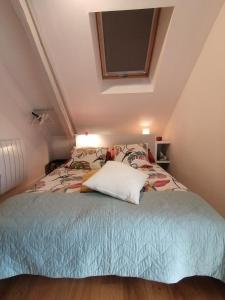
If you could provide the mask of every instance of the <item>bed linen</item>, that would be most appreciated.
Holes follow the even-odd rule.
[[[49,192],[37,193],[24,193],[7,200],[0,205],[0,278],[5,278],[21,274],[32,274],[53,277],[81,278],[91,276],[114,275],[136,277],[168,283],[174,283],[185,277],[196,275],[206,275],[225,281],[225,220],[201,198],[192,192],[178,192],[163,191],[165,192],[143,193],[139,206],[127,203],[102,194],[94,193],[83,194],[79,193],[53,193]]]
[[[62,166],[41,179],[38,183],[33,186],[28,192],[65,192],[63,193],[79,192],[83,181],[83,176],[89,172],[89,170],[79,169],[70,169]],[[173,177],[158,165],[153,163],[152,166],[148,168],[137,168],[141,171],[148,175],[143,191],[147,192],[154,191],[186,191],[187,189]]]

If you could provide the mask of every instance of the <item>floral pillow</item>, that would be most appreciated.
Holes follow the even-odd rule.
[[[117,161],[122,162],[129,165],[134,168],[148,168],[152,166],[149,161],[148,158],[148,145],[149,144],[145,143],[144,144],[140,144],[122,145],[114,145],[114,153],[115,157],[114,160]]]
[[[107,148],[75,148],[74,146],[72,153],[70,161],[66,164],[66,167],[73,169],[86,169],[84,170],[98,169],[102,167],[105,163],[107,158]]]

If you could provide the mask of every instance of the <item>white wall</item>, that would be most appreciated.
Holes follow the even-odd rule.
[[[42,132],[40,126],[31,126],[31,111],[35,108],[40,108],[48,106],[48,94],[37,59],[30,45],[22,26],[19,22],[8,0],[1,0],[0,3],[0,140],[4,139],[19,138],[23,140],[25,146],[26,180],[30,182],[40,177],[44,172],[44,166],[48,161],[48,150],[46,138],[46,132]]]
[[[225,41],[224,37],[225,31],[225,6],[223,6],[219,16],[214,25],[193,71],[179,100],[165,132],[165,137],[172,141],[171,150],[171,172],[181,181],[194,191],[199,193],[225,216],[225,55]]]
[[[69,138],[65,136],[53,136],[49,138],[49,144],[48,142],[49,150],[50,160],[61,159],[69,159],[71,154],[71,150],[74,145],[75,145],[75,138],[73,137]]]

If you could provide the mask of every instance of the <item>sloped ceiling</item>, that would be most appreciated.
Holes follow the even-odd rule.
[[[162,134],[178,98],[182,91],[186,82],[201,51],[204,42],[225,0],[160,0],[156,1],[138,0],[108,0],[63,0],[29,0],[30,7],[39,30],[41,38],[44,44],[54,71],[65,98],[65,103],[76,131],[80,133],[86,131],[98,133],[140,133],[142,126],[149,125],[153,134]],[[96,56],[96,32],[90,14],[96,11],[127,9],[149,8],[150,7],[174,7],[171,20],[154,76],[151,83],[151,90],[130,92],[133,86],[141,87],[145,82],[138,80],[121,79],[126,81],[123,91],[115,93],[105,93],[100,76],[100,66],[98,56]],[[115,82],[115,85],[121,85],[121,82]]]
[[[62,127],[57,117],[54,112],[52,105],[54,101],[52,93],[47,83],[47,79],[42,67],[39,63],[39,59],[31,47],[26,34],[13,8],[8,0],[1,0],[0,3],[0,90],[1,94],[0,101],[0,111],[4,117],[9,119],[11,124],[23,131],[25,125],[21,127],[21,122],[18,121],[19,117],[17,112],[19,111],[28,124],[32,127],[32,118],[31,111],[35,109],[50,109],[49,114],[51,115],[51,119],[48,123],[45,131],[45,125],[39,129],[47,132],[51,135],[64,134]],[[2,135],[1,138],[6,138],[9,131],[5,129],[5,135]]]

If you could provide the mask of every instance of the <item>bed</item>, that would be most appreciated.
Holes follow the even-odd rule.
[[[78,170],[70,169],[65,165],[54,171],[25,193],[15,196],[0,205],[0,279],[22,274],[42,275],[54,278],[80,278],[94,276],[113,275],[135,277],[167,283],[174,283],[186,277],[198,275],[209,276],[225,281],[225,221],[215,210],[200,197],[190,191],[159,166],[154,164],[149,167],[140,168],[141,172],[148,174],[148,178],[142,190],[139,205],[131,204],[97,192],[79,193],[84,174],[89,170]]]

